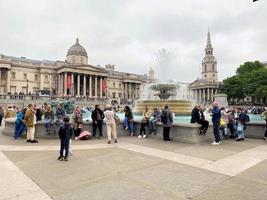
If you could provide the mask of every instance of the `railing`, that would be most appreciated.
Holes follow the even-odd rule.
[[[58,103],[66,101],[73,101],[75,105],[89,106],[93,106],[97,104],[104,105],[108,103],[110,99],[106,98],[95,98],[84,96],[75,97],[73,96],[49,96],[29,95],[14,95],[0,94],[0,106],[5,107],[13,105],[21,106],[25,106],[32,102],[36,103],[37,105],[41,105],[45,103],[49,104],[53,102],[58,102]]]

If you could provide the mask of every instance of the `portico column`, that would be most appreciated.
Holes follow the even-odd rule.
[[[132,99],[132,83],[129,83],[129,98]]]
[[[6,89],[7,92],[10,92],[10,80],[11,76],[10,78],[11,74],[10,76],[10,71],[8,68],[7,72],[7,76]]]
[[[43,75],[44,74],[40,73],[40,90],[43,90]]]
[[[213,88],[211,88],[211,101],[213,101],[214,97]]]
[[[80,96],[80,74],[78,74],[77,77],[77,95]]]
[[[95,97],[98,97],[97,90],[97,76],[95,76]]]
[[[74,75],[75,74],[71,73],[71,91],[70,93],[73,97],[74,93]]]
[[[210,88],[207,88],[207,101],[210,101],[210,91],[209,93]]]
[[[64,75],[64,95],[67,95],[67,72],[65,72]]]
[[[102,77],[100,77],[100,98],[103,98],[102,89]]]
[[[86,96],[86,77],[87,76],[83,75],[83,96]]]
[[[90,82],[89,77],[87,73],[86,79],[88,80],[87,83],[87,87],[88,85],[86,92],[86,96],[89,97],[90,86],[89,88],[90,85],[89,80]]]
[[[92,77],[90,74],[89,79],[89,97],[92,97]]]
[[[60,83],[61,87],[61,91],[60,92],[61,96],[63,96],[64,82],[63,78],[63,74],[61,73],[60,75],[61,79]]]

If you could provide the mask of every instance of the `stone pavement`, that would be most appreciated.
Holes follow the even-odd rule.
[[[243,142],[238,143],[232,140],[225,140],[221,146],[212,146],[208,144],[197,145],[171,142],[166,143],[158,139],[140,139],[129,137],[123,137],[119,139],[119,143],[108,145],[105,139],[73,142],[73,153],[68,162],[61,162],[56,160],[58,153],[58,140],[42,140],[37,144],[26,144],[24,139],[14,141],[8,137],[0,134],[0,200],[18,199],[37,200],[49,199],[62,200],[83,200],[87,199],[98,200],[133,200],[166,200],[206,199],[211,200],[227,199],[265,200],[267,195],[267,144],[260,140],[247,139]]]

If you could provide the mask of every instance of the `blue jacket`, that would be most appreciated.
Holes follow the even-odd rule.
[[[219,108],[218,107],[214,107],[212,110],[212,122],[220,122],[221,116],[221,112]]]

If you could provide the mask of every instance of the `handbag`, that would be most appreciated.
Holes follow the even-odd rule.
[[[120,124],[120,117],[119,119],[118,115],[114,114],[114,116],[113,117],[116,124]]]

